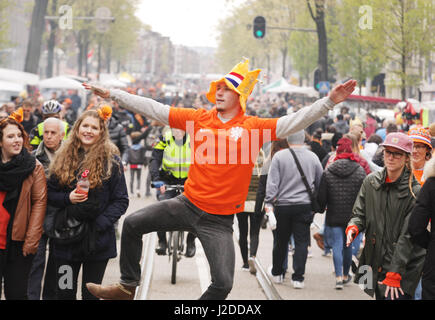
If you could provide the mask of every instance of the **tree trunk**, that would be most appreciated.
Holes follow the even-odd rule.
[[[405,31],[405,9],[403,1],[400,2],[401,6],[401,23],[400,30],[401,28],[402,46],[402,50],[401,55],[402,53],[401,72],[402,70],[401,77],[401,95],[402,101],[406,101],[406,71],[407,63],[406,58],[408,53],[406,41],[405,36],[406,38]]]
[[[101,43],[101,39],[99,39],[98,42],[98,59],[97,76],[97,80],[100,80],[101,66],[101,49],[102,45]]]
[[[78,68],[78,76],[82,76],[83,64],[83,47],[82,38],[82,34],[83,33],[79,32],[77,38],[77,43],[79,51],[77,58]]]
[[[310,0],[307,0],[307,5],[313,20],[316,24],[317,33],[318,37],[318,66],[320,73],[320,81],[328,81],[328,61],[327,38],[326,29],[324,17],[325,17],[325,0],[316,0],[315,2],[316,12],[315,16],[310,3]]]
[[[282,77],[285,78],[286,78],[286,61],[288,49],[287,47],[281,49],[282,57]]]
[[[55,44],[57,28],[58,26],[56,21],[55,20],[51,20],[49,21],[50,27],[50,34],[47,47],[47,62],[46,77],[50,79],[53,75],[54,56]],[[57,11],[57,0],[52,0],[51,13],[52,16],[55,16]]]
[[[55,42],[55,36],[56,36],[55,32],[55,27],[53,21],[50,21],[50,30],[51,28],[50,35],[48,40],[47,49],[47,60],[46,77],[50,79],[53,75],[54,54]]]
[[[267,63],[267,82],[269,85],[270,81],[270,71],[271,67],[270,60],[270,55],[268,54],[266,55]]]
[[[111,72],[111,44],[109,44],[109,46],[107,50],[107,55],[106,59],[107,63],[107,73],[110,74]]]
[[[89,42],[86,36],[86,41],[84,45],[84,53],[85,71],[85,77],[88,77],[89,69],[88,57],[89,49]]]
[[[39,0],[35,2],[32,14],[32,21],[31,23],[27,50],[24,71],[27,72],[37,74],[39,65],[41,50],[42,37],[44,32],[45,20],[44,18],[46,14],[48,4],[48,0]]]
[[[401,95],[402,101],[405,101],[406,99],[406,57],[403,53],[402,58],[402,65],[401,82]]]

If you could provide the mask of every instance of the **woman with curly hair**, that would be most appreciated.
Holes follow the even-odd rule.
[[[86,235],[80,241],[68,244],[54,242],[54,253],[57,266],[58,289],[57,295],[60,300],[76,300],[77,284],[79,270],[83,265],[82,284],[82,299],[97,299],[87,291],[85,283],[90,282],[101,283],[109,259],[117,256],[114,224],[126,211],[129,203],[123,168],[117,148],[110,140],[106,122],[110,117],[112,108],[104,107],[97,110],[86,111],[77,119],[68,139],[57,153],[50,167],[50,177],[48,183],[48,205],[58,208],[65,208],[66,214],[87,225]],[[85,170],[89,171],[88,177],[90,184],[88,193],[84,193],[76,187],[78,178]],[[64,276],[72,270],[72,281]]]
[[[26,300],[28,277],[34,256],[38,248],[39,241],[41,237],[47,202],[47,193],[46,180],[42,164],[31,155],[28,135],[21,124],[23,117],[22,108],[0,122],[0,153],[1,157],[0,166],[0,295],[3,279],[5,298],[13,300]]]

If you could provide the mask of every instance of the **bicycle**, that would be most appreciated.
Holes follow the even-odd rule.
[[[168,244],[168,250],[169,262],[172,263],[171,282],[172,284],[176,284],[177,263],[181,260],[181,256],[183,255],[184,247],[184,231],[169,231]],[[176,195],[180,195],[184,190],[184,185],[177,184],[175,185],[165,185],[166,192],[175,190]],[[152,182],[152,188],[158,188]]]

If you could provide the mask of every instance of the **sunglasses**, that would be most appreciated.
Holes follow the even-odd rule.
[[[386,149],[384,151],[384,156],[391,156],[395,159],[400,159],[406,154],[404,153],[398,152],[394,152]]]

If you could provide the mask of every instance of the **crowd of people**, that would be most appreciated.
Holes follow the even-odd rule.
[[[261,226],[275,218],[273,257],[268,273],[274,283],[281,284],[289,269],[288,252],[292,250],[292,283],[295,290],[304,288],[305,267],[311,244],[310,229],[315,213],[325,214],[324,224],[313,237],[326,256],[332,253],[337,290],[342,290],[352,280],[358,283],[369,265],[373,275],[365,287],[368,294],[379,299],[434,299],[435,293],[429,223],[434,211],[434,202],[430,196],[434,177],[432,154],[435,143],[435,124],[428,128],[415,126],[404,132],[393,122],[369,116],[363,121],[344,108],[334,119],[327,112],[352,93],[355,83],[351,81],[334,89],[328,96],[305,108],[287,96],[272,98],[268,96],[250,97],[255,81],[246,88],[225,78],[211,84],[209,93],[167,95],[163,90],[150,85],[118,90],[108,90],[87,85],[88,99],[83,105],[75,91],[45,100],[40,96],[4,104],[0,109],[0,203],[0,277],[6,299],[76,299],[79,270],[83,267],[81,294],[83,299],[132,299],[140,279],[139,263],[142,234],[157,231],[159,236],[157,254],[166,254],[166,231],[177,229],[188,231],[186,257],[195,256],[195,237],[199,238],[208,256],[213,281],[201,299],[225,299],[232,287],[235,260],[231,234],[234,214],[238,218],[240,252],[243,259],[242,269],[256,274],[255,261]],[[194,133],[205,128],[230,129],[234,124],[272,130],[269,139],[261,137],[260,156],[248,166],[228,165],[224,168],[196,162],[190,166],[191,138],[184,121],[195,120]],[[151,184],[156,188],[158,202],[129,215],[125,220],[121,236],[121,283],[108,287],[100,286],[109,259],[117,256],[118,219],[127,211],[130,196],[141,197],[142,172],[148,168],[144,197],[149,197]],[[171,184],[186,185],[182,196],[164,189]],[[64,266],[72,272],[72,282],[61,286]],[[90,190],[83,190],[77,185],[85,172]],[[247,66],[237,65],[234,70],[247,76]],[[128,189],[124,174],[128,169],[131,175]],[[217,180],[213,186],[206,182],[211,176]],[[242,191],[234,192],[235,178]],[[172,210],[176,210],[181,218],[174,219]],[[68,237],[59,231],[67,229]],[[46,263],[47,245],[49,256]]]

